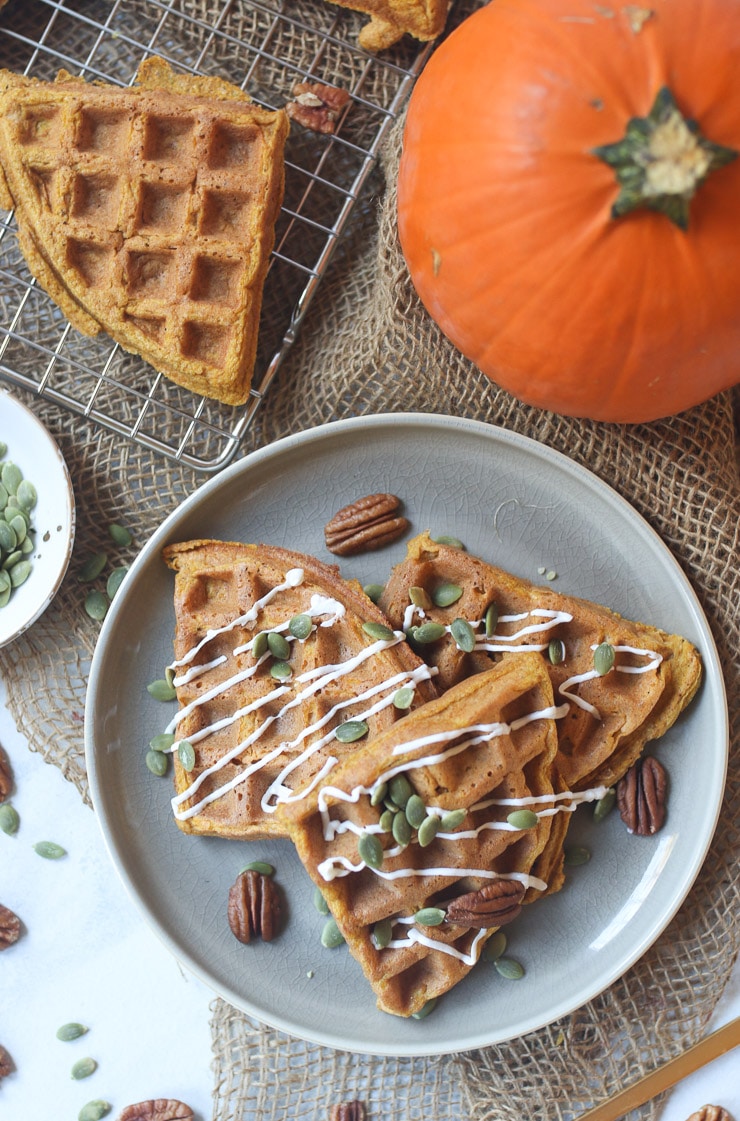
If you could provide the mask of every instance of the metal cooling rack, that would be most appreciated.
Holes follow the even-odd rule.
[[[352,96],[333,136],[321,136],[294,125],[286,149],[286,190],[265,290],[253,388],[246,406],[236,409],[196,396],[167,381],[142,360],[125,352],[105,335],[89,338],[75,330],[30,274],[19,248],[12,214],[0,211],[0,377],[195,469],[214,472],[232,460],[298,330],[321,278],[371,175],[383,137],[400,110],[430,49],[407,42],[377,58],[357,48],[357,34],[365,18],[321,0],[10,0],[0,16],[0,67],[51,81],[59,69],[124,86],[132,83],[141,60],[156,53],[185,73],[220,76],[247,90],[257,103],[272,109],[285,105],[296,82],[306,80],[342,86]]]

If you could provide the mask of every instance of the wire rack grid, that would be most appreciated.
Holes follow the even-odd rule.
[[[10,0],[0,15],[0,67],[51,81],[61,67],[86,78],[127,86],[134,82],[138,66],[147,56],[158,55],[184,73],[223,77],[248,92],[256,103],[273,110],[287,104],[297,81],[321,82],[346,89],[351,97],[331,136],[293,125],[286,148],[286,188],[264,292],[256,365],[250,398],[237,409],[195,395],[169,382],[141,359],[125,352],[103,333],[91,339],[75,330],[30,274],[18,245],[13,213],[0,212],[0,377],[197,470],[213,473],[229,463],[295,338],[317,287],[371,176],[382,140],[403,105],[430,49],[407,41],[376,58],[356,46],[363,17],[322,0]]]

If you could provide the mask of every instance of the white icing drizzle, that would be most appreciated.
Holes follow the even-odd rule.
[[[392,939],[388,944],[388,948],[397,949],[405,948],[415,944],[421,944],[431,949],[440,951],[459,960],[465,964],[472,966],[476,964],[479,956],[479,947],[486,937],[488,931],[483,927],[475,936],[467,954],[457,949],[453,945],[431,938],[414,927],[408,931],[407,936],[403,939]],[[398,918],[396,922],[413,921]]]
[[[176,687],[186,684],[200,675],[213,669],[227,661],[227,656],[224,654],[209,662],[194,665],[183,674],[173,678],[173,685]]]
[[[574,675],[562,682],[558,689],[559,693],[592,715],[597,719],[601,718],[599,710],[579,695],[570,692],[572,686],[594,679],[600,676],[595,668],[582,674]],[[617,645],[613,647],[615,653],[628,653],[652,659],[646,665],[638,666],[614,665],[614,671],[632,674],[646,673],[656,668],[664,659],[657,652],[625,645]],[[592,651],[597,648],[596,644],[591,644]]]

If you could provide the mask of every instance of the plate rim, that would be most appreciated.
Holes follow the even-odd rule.
[[[210,494],[264,463],[305,444],[320,442],[354,429],[373,430],[406,426],[450,429],[450,425],[492,441],[506,442],[540,459],[549,459],[596,491],[628,519],[637,522],[670,567],[702,630],[702,657],[705,679],[711,676],[719,692],[717,714],[722,733],[723,758],[713,814],[703,822],[702,839],[683,878],[680,890],[629,953],[621,956],[595,990],[562,997],[549,1011],[546,1019],[524,1025],[516,1033],[499,1036],[486,1031],[459,1047],[450,1042],[430,1046],[421,1039],[405,1043],[395,1040],[387,1046],[343,1043],[337,1036],[320,1028],[309,1031],[282,1015],[252,1005],[230,987],[215,983],[209,973],[169,933],[137,894],[136,888],[124,871],[125,861],[105,827],[99,808],[101,798],[93,732],[96,722],[95,684],[107,649],[107,638],[124,606],[123,601],[114,601],[102,627],[91,662],[85,712],[85,753],[91,796],[106,847],[119,878],[147,924],[175,957],[210,989],[240,1011],[273,1028],[309,1042],[346,1052],[421,1058],[461,1053],[521,1038],[582,1007],[608,989],[634,965],[663,934],[689,894],[706,859],[720,818],[729,757],[729,723],[727,691],[716,644],[709,622],[692,585],[670,548],[640,513],[607,482],[560,451],[529,437],[487,422],[436,413],[408,412],[372,414],[328,422],[285,436],[251,452],[224,468],[219,474],[204,481],[169,513],[147,540],[131,565],[132,573],[145,566],[166,541],[175,525]]]

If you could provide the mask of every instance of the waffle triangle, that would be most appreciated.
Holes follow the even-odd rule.
[[[0,71],[0,205],[16,212],[20,246],[34,275],[77,329],[92,336],[104,330],[126,350],[140,355],[167,378],[195,392],[229,404],[242,404],[248,396],[255,358],[262,295],[283,189],[283,148],[289,125],[287,114],[258,108],[243,91],[218,78],[197,78],[176,74],[163,60],[154,57],[141,64],[134,88],[87,82],[64,71],[51,83]]]

